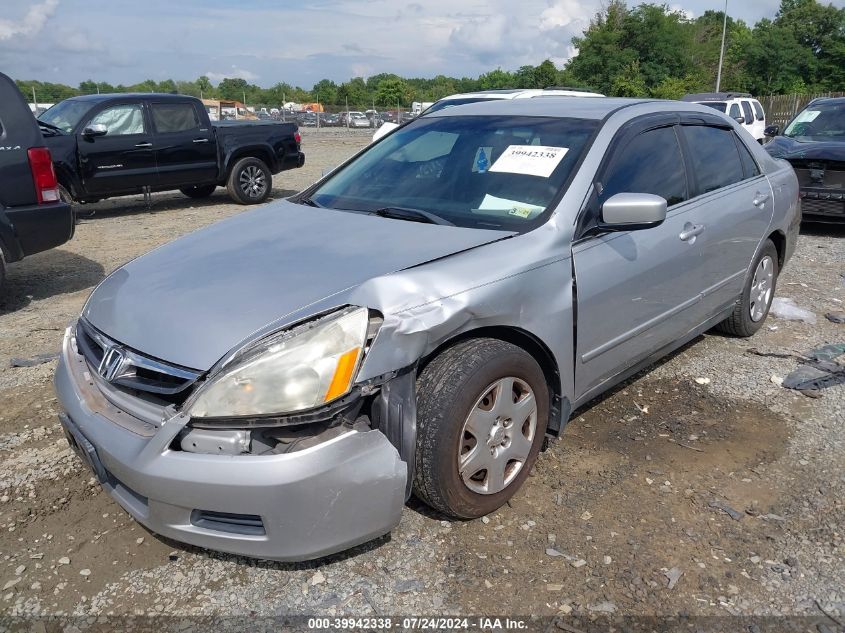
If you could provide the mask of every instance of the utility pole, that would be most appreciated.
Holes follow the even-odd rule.
[[[348,131],[349,129],[349,113],[348,100],[348,96],[345,97],[346,111],[346,125]]]
[[[725,4],[723,20],[723,28],[718,69],[717,73],[716,88],[717,94],[720,90],[721,78],[725,47],[727,16],[727,0],[725,0]]]

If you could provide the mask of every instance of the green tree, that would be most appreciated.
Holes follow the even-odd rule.
[[[338,87],[336,83],[328,79],[322,79],[314,85],[312,91],[317,99],[322,103],[334,105],[338,103]]]
[[[241,78],[224,78],[216,88],[222,99],[230,100],[241,101],[244,99],[244,94],[250,86],[247,81]]]
[[[397,77],[383,80],[378,85],[376,96],[377,103],[384,106],[395,106],[399,103],[408,103],[410,94],[408,86],[403,79]]]
[[[367,106],[370,102],[369,94],[364,79],[360,77],[356,77],[347,82],[342,83],[338,88],[337,95],[339,104],[344,104],[348,102],[349,106],[359,108]]]

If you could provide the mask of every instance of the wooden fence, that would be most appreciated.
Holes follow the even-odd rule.
[[[845,96],[845,92],[830,92],[828,93],[806,94],[778,95],[762,96],[758,98],[764,108],[766,115],[766,121],[767,125],[775,124],[780,126],[781,131],[791,119],[805,106],[813,99],[821,97],[840,97]]]

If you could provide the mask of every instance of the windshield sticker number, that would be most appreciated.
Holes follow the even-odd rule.
[[[492,146],[485,147],[479,147],[477,151],[473,162],[472,171],[474,173],[484,173],[489,170],[492,157]]]
[[[501,172],[530,175],[548,178],[568,152],[568,148],[529,145],[510,145],[502,154],[489,170],[491,172]]]

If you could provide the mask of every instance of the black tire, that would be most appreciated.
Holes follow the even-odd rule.
[[[0,297],[2,297],[3,289],[5,281],[5,257],[0,249]]]
[[[775,293],[779,270],[777,249],[772,241],[767,239],[751,266],[740,297],[735,305],[731,315],[716,326],[717,330],[728,335],[740,337],[749,337],[758,331],[762,326],[766,319]],[[761,306],[762,316],[756,319],[752,318],[752,308],[758,304],[757,293],[752,298],[752,289],[758,269],[765,259],[772,267],[772,278],[768,288],[767,298],[764,302],[764,307]]]
[[[549,392],[543,370],[532,356],[517,346],[500,340],[484,338],[463,341],[446,350],[428,364],[417,379],[417,445],[415,463],[414,491],[419,498],[433,508],[448,516],[464,519],[476,518],[493,512],[509,500],[528,476],[543,443],[549,415]],[[499,491],[486,494],[471,490],[460,474],[458,462],[468,436],[464,431],[464,425],[470,412],[484,403],[483,396],[495,382],[512,376],[530,387],[536,402],[536,422],[530,446],[527,456],[505,487]],[[515,462],[507,462],[504,472],[513,467]],[[517,428],[511,425],[511,433]]]
[[[253,157],[245,157],[237,161],[232,168],[227,183],[227,190],[232,200],[240,204],[258,204],[263,202],[269,197],[272,187],[272,175],[266,164],[260,159]],[[258,185],[261,178],[261,186],[256,190],[251,183]]]
[[[61,185],[58,186],[60,200],[68,204],[73,204],[74,202],[73,198],[68,189]]]
[[[216,185],[206,185],[202,186],[194,186],[180,189],[181,193],[190,198],[198,199],[207,198],[213,194],[217,187]]]

